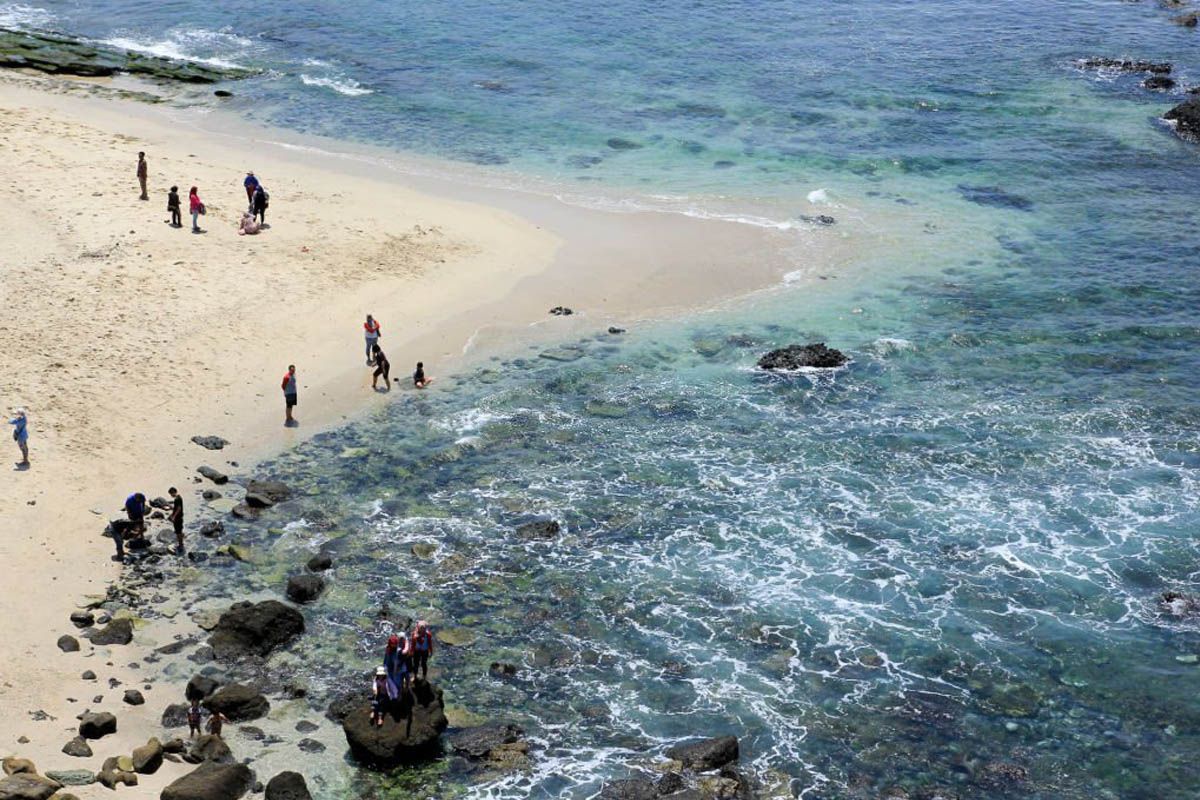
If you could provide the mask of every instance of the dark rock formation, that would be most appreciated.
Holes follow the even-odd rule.
[[[1175,24],[1184,27],[1195,28],[1200,22],[1200,13],[1194,12],[1190,12],[1174,17],[1171,21]]]
[[[133,624],[131,619],[127,618],[113,619],[103,628],[90,631],[87,636],[94,645],[102,646],[111,645],[128,645],[133,639]]]
[[[1182,138],[1192,141],[1200,141],[1200,98],[1192,98],[1174,107],[1163,115],[1163,119],[1173,122],[1176,133]]]
[[[327,553],[320,553],[309,559],[306,565],[307,569],[313,572],[323,572],[333,567],[333,561],[331,556]]]
[[[93,756],[93,752],[85,739],[81,736],[77,736],[62,747],[62,752],[72,757],[85,758]]]
[[[58,648],[63,652],[78,652],[80,648],[79,642],[76,638],[69,635],[62,635],[57,641]]]
[[[164,755],[164,749],[162,743],[156,738],[151,738],[146,744],[133,750],[131,756],[134,772],[141,774],[153,774],[162,766]]]
[[[269,712],[270,705],[266,697],[253,688],[242,684],[233,683],[225,686],[215,692],[203,702],[204,707],[211,711],[218,711],[224,714],[233,722],[241,722],[261,718]]]
[[[359,764],[374,768],[387,769],[424,762],[437,756],[441,749],[440,735],[447,726],[441,690],[422,680],[417,680],[413,687],[413,694],[405,696],[386,713],[382,727],[373,726],[370,717],[370,703],[364,699],[351,709],[342,721],[343,729],[353,757]]]
[[[71,612],[70,621],[79,629],[90,627],[94,624],[95,620],[93,612],[85,610]]]
[[[303,776],[295,772],[285,771],[273,777],[267,784],[265,788],[265,800],[312,800],[311,796]]]
[[[317,599],[325,588],[325,580],[319,576],[314,574],[303,574],[289,577],[286,589],[287,598],[294,602],[302,604],[311,602]]]
[[[192,741],[183,757],[186,762],[196,764],[205,762],[224,763],[232,763],[234,760],[232,752],[228,746],[221,737],[213,734],[205,734]]]
[[[557,537],[561,530],[560,524],[554,520],[539,520],[523,524],[517,527],[516,532],[519,537],[523,539],[533,539],[548,540]]]
[[[278,601],[269,600],[255,604],[247,603],[236,604],[221,616],[210,640],[215,655],[218,659],[230,660],[252,655],[265,657],[277,648],[288,643],[301,634],[305,628],[303,616],[296,610]]]
[[[612,335],[618,335],[626,333],[626,329],[620,327],[614,326],[610,326],[607,330],[608,333]]]
[[[1143,88],[1154,91],[1166,91],[1174,88],[1176,84],[1174,80],[1168,76],[1162,75],[1153,75],[1143,80],[1142,84]]]
[[[188,704],[180,703],[169,705],[164,711],[162,716],[161,723],[164,728],[173,728],[185,726],[187,725]]]
[[[1136,73],[1147,72],[1155,74],[1169,74],[1172,70],[1171,63],[1153,62],[1141,60],[1117,59],[1100,57],[1081,59],[1076,63],[1082,68],[1113,70],[1130,73]]]
[[[836,219],[829,215],[822,214],[813,216],[807,215],[801,215],[800,220],[807,222],[827,226],[836,224]]]
[[[739,745],[736,736],[721,736],[690,743],[673,746],[666,751],[667,757],[681,762],[686,768],[698,771],[717,769],[739,759]]]
[[[574,314],[573,310],[567,307],[561,306],[556,306],[548,312],[550,315],[559,316],[569,316]]]
[[[809,345],[791,345],[768,352],[759,359],[758,367],[768,370],[794,370],[804,368],[833,368],[842,366],[850,360],[841,351],[827,347],[823,342]]]
[[[291,497],[291,489],[285,484],[279,481],[269,480],[252,480],[247,484],[246,491],[247,504],[261,508],[269,507],[287,500]],[[256,498],[251,501],[251,497]]]
[[[518,671],[517,667],[513,664],[501,662],[492,662],[489,667],[489,674],[493,677],[501,679],[515,677]]]
[[[1193,595],[1171,590],[1162,593],[1159,599],[1158,606],[1162,613],[1179,618],[1191,618],[1200,617],[1200,595]]]
[[[608,147],[615,150],[627,150],[640,149],[643,145],[630,140],[618,137],[614,137],[607,140]]]
[[[448,737],[449,744],[455,753],[472,760],[486,759],[491,753],[501,746],[518,742],[524,734],[523,730],[516,725],[505,723],[492,723],[463,729]]]
[[[206,466],[201,466],[196,470],[199,474],[216,484],[221,485],[228,483],[228,476],[212,467]]]
[[[54,795],[61,786],[57,781],[32,773],[16,773],[0,779],[0,797],[4,800],[47,800]]]
[[[648,779],[639,777],[609,782],[604,786],[599,795],[600,800],[656,800],[658,793],[655,784]]]
[[[202,524],[199,529],[199,533],[206,538],[215,538],[223,534],[225,529],[222,521],[208,521]]]
[[[201,675],[195,675],[189,681],[185,689],[185,697],[189,702],[193,700],[204,700],[215,692],[219,686],[219,682],[209,676]]]
[[[220,450],[230,443],[219,436],[194,436],[190,438],[192,442],[208,450]]]
[[[123,698],[123,702],[129,705],[136,706],[143,705],[145,701],[144,697],[140,691],[136,689],[129,689],[124,692]]]
[[[304,752],[314,753],[325,752],[326,746],[321,742],[311,738],[304,738],[297,743],[297,747]]]
[[[117,719],[113,714],[106,712],[86,712],[80,716],[79,735],[86,739],[98,739],[117,731]]]
[[[164,788],[160,796],[160,800],[239,800],[252,786],[254,779],[252,771],[243,764],[223,764],[207,762]]]

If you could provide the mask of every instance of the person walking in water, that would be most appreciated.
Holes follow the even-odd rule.
[[[411,637],[412,648],[412,675],[415,681],[419,670],[422,679],[427,679],[428,661],[433,652],[434,646],[433,636],[427,622],[422,620],[417,622],[416,627]]]
[[[371,314],[367,314],[365,322],[363,326],[364,330],[367,364],[369,366],[373,365],[373,351],[378,340],[381,336],[381,329],[379,323],[375,320]]]
[[[260,184],[253,172],[247,172],[244,182],[244,185],[247,195],[249,209],[253,214],[254,195]]]
[[[139,199],[145,201],[149,200],[147,188],[148,174],[148,166],[145,157],[144,151],[139,151],[138,155],[137,172],[137,176],[140,186],[141,194]]]
[[[9,419],[9,424],[14,425],[13,438],[17,444],[22,455],[22,460],[14,465],[17,470],[24,470],[29,468],[30,464],[28,449],[28,419],[24,409],[19,408],[15,410],[13,419]]]
[[[426,388],[433,383],[434,378],[425,376],[423,362],[417,362],[416,368],[413,374],[413,383],[415,388],[420,389]]]
[[[269,204],[269,197],[264,187],[260,184],[256,189],[252,199],[252,212],[259,220],[260,227],[265,226],[265,212]]]
[[[172,509],[168,518],[172,523],[178,546],[177,554],[182,556],[185,552],[183,530],[183,501],[181,496],[175,487],[170,487],[168,493],[172,499]]]
[[[373,374],[372,388],[377,390],[377,381],[382,375],[385,385],[384,389],[390,391],[390,363],[379,345],[375,344],[373,347],[373,357],[376,368]]]
[[[293,426],[297,423],[293,417],[293,408],[298,404],[298,395],[295,365],[289,365],[288,371],[283,377],[281,386],[285,400],[285,426]]]
[[[167,202],[167,209],[171,217],[170,222],[172,227],[179,228],[182,226],[181,219],[181,201],[178,192],[178,186],[172,186],[169,191]]]
[[[192,233],[197,234],[203,232],[198,225],[198,216],[206,214],[206,209],[204,204],[199,197],[197,187],[193,186],[189,192],[189,200],[190,212],[192,219]]]

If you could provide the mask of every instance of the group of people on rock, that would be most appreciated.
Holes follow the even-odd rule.
[[[243,186],[247,194],[248,208],[242,215],[238,230],[239,235],[256,234],[266,227],[265,212],[269,205],[269,195],[265,188],[253,172],[248,172],[243,182]],[[206,215],[207,209],[198,192],[198,187],[192,186],[189,191],[189,210],[192,220],[192,233],[197,234],[206,232],[199,227],[199,217]],[[170,216],[169,223],[172,227],[182,228],[182,205],[178,186],[171,186],[167,198],[167,210]],[[147,184],[148,180],[148,165],[145,152],[139,151],[136,172],[141,192],[140,200],[149,200]]]
[[[434,651],[434,639],[430,626],[423,620],[418,622],[411,633],[403,632],[389,636],[382,663],[377,668],[371,685],[371,720],[377,726],[381,726],[388,707],[410,693],[419,673],[422,680],[427,678],[429,660]]]
[[[124,505],[127,519],[110,521],[109,530],[114,541],[116,553],[112,560],[124,562],[125,558],[125,542],[130,541],[145,542],[146,525],[145,518],[149,511],[150,506],[143,492],[135,492],[127,496]],[[182,496],[175,487],[170,487],[168,493],[171,498],[171,506],[167,518],[172,524],[177,543],[176,554],[183,556],[186,552],[184,541],[184,506]]]

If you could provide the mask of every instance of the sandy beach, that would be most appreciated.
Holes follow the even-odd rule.
[[[182,121],[187,111],[164,112],[106,96],[103,87],[9,74],[0,82],[0,149],[10,167],[0,179],[3,305],[0,309],[0,403],[29,410],[32,469],[7,474],[0,498],[0,549],[5,591],[0,594],[0,708],[0,752],[32,758],[41,769],[89,768],[158,734],[161,709],[180,698],[148,690],[146,706],[123,706],[120,690],[80,685],[85,668],[136,687],[139,637],[131,647],[61,653],[54,642],[74,630],[67,617],[117,577],[111,541],[99,535],[132,490],[163,497],[171,484],[181,489],[190,523],[203,508],[195,469],[203,463],[230,472],[387,400],[389,394],[371,391],[360,328],[366,312],[379,318],[397,392],[411,391],[408,375],[419,358],[450,392],[457,363],[524,338],[561,335],[707,305],[771,285],[796,264],[769,260],[771,232],[665,214],[614,214],[568,207],[551,199],[480,190],[476,203],[466,187],[435,196],[357,161],[330,158],[245,137],[213,134]],[[71,759],[60,752],[85,708],[117,712],[121,730],[100,742],[93,759]],[[269,229],[257,236],[238,237],[235,226],[246,201],[240,182],[253,169],[270,191]],[[289,363],[298,365],[300,427],[285,429],[279,381]],[[154,796],[187,765],[169,764],[123,796]],[[208,208],[199,236],[189,232],[185,194],[195,184]],[[169,226],[165,195],[177,184],[185,203],[183,229]],[[138,150],[148,153],[150,201],[139,201],[135,165]],[[193,435],[227,438],[232,445],[211,454],[189,441]],[[568,319],[546,316],[555,305],[570,305],[578,312]],[[108,796],[95,784],[75,791],[82,798]]]

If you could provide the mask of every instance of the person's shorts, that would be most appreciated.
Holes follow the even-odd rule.
[[[173,522],[174,531],[177,535],[182,534],[183,530],[183,523],[182,519],[178,519]]]
[[[295,407],[298,403],[298,398],[297,394],[286,394],[285,396],[286,404],[288,408]]]

